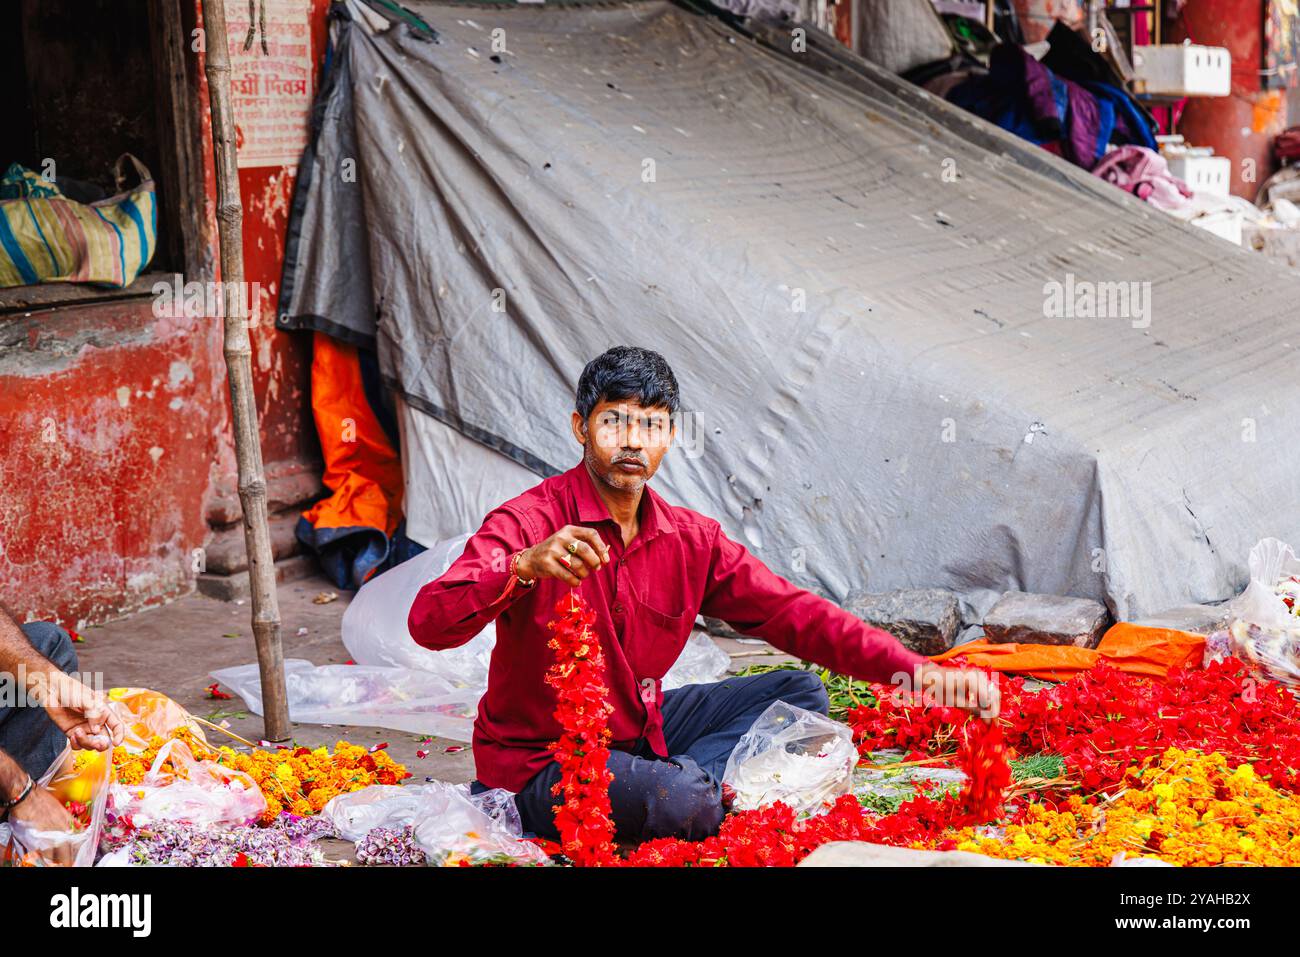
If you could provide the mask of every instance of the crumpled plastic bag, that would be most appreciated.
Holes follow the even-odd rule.
[[[154,736],[165,738],[183,727],[187,727],[199,742],[207,743],[203,728],[188,711],[161,692],[137,687],[115,687],[106,692],[109,700],[116,703],[125,725],[125,736],[121,746],[137,753],[146,749],[150,738]]]
[[[377,826],[399,829],[412,824],[416,841],[432,865],[458,865],[462,860],[474,863],[548,864],[548,857],[536,844],[521,839],[522,829],[512,793],[498,789],[471,796],[468,785],[436,781],[420,786],[396,786],[374,785],[330,799],[320,814],[329,820],[340,837],[356,843]]]
[[[172,739],[161,748],[141,784],[111,784],[108,814],[110,831],[116,822],[130,822],[130,827],[142,827],[161,822],[191,823],[197,825],[231,824],[240,825],[252,823],[266,810],[264,794],[251,776],[213,761],[196,759],[184,741]],[[171,770],[163,767],[170,758]]]
[[[1290,546],[1274,538],[1265,538],[1253,547],[1249,557],[1250,581],[1245,590],[1228,604],[1227,651],[1247,665],[1258,675],[1293,687],[1300,687],[1300,560]],[[1208,655],[1216,657],[1223,653],[1223,640],[1216,635],[1208,641]]]
[[[749,810],[780,801],[802,814],[820,810],[825,803],[851,791],[853,770],[859,759],[850,728],[825,716],[779,701],[770,705],[739,740],[728,760],[723,777],[723,785],[734,792],[733,809]]]
[[[693,630],[680,656],[661,681],[662,689],[666,691],[692,684],[702,684],[716,682],[725,678],[731,662],[730,656],[718,646],[706,632]]]
[[[87,810],[80,818],[83,826],[71,831],[49,831],[37,830],[24,821],[11,817],[7,823],[0,826],[0,847],[12,846],[23,863],[44,866],[67,864],[79,867],[92,866],[107,805],[112,772],[111,752],[75,751],[67,747],[36,784],[48,790],[63,803],[74,801],[86,805]]]

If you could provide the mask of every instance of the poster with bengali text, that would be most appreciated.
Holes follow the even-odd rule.
[[[310,22],[310,0],[262,0],[251,8],[247,0],[226,0],[227,26],[232,66],[231,89],[236,128],[237,161],[238,167],[296,166],[308,141],[313,77]]]

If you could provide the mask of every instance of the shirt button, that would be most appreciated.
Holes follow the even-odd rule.
[[[624,610],[623,604],[615,604],[612,609],[615,614],[622,614]]]

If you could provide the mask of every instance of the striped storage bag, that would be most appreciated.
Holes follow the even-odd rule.
[[[123,154],[113,168],[118,194],[88,205],[69,200],[52,182],[14,163],[0,179],[0,288],[54,282],[90,283],[120,288],[129,285],[149,263],[157,243],[157,210],[154,180],[145,166],[131,154]],[[125,189],[128,161],[141,181],[137,187]]]

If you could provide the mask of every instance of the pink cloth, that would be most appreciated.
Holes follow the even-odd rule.
[[[1193,192],[1183,181],[1173,176],[1164,157],[1148,148],[1134,145],[1123,145],[1107,153],[1091,172],[1097,176],[1159,208],[1168,211],[1177,211],[1186,206]]]

